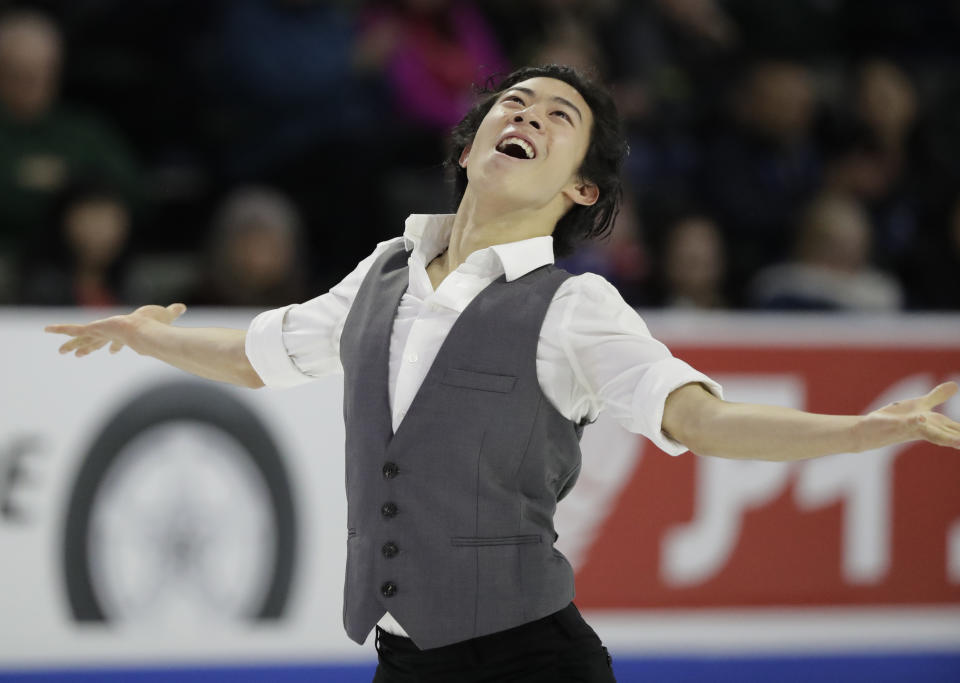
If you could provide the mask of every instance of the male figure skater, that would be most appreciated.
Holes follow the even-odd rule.
[[[250,387],[293,385],[343,369],[349,533],[343,617],[348,636],[361,644],[375,627],[379,663],[374,682],[565,681],[614,681],[607,650],[573,605],[573,571],[554,546],[554,507],[576,481],[580,463],[580,428],[606,409],[626,428],[649,437],[667,452],[783,461],[860,451],[916,438],[960,448],[960,425],[931,410],[957,392],[955,383],[942,384],[926,396],[896,403],[862,417],[817,415],[791,409],[725,402],[718,384],[670,354],[606,281],[595,275],[571,276],[553,266],[554,255],[568,253],[578,240],[606,233],[617,211],[625,146],[613,104],[607,92],[567,67],[551,66],[517,70],[477,104],[454,131],[453,159],[460,199],[454,216],[410,216],[403,236],[383,243],[336,287],[316,299],[258,315],[247,331],[172,327],[184,305],[154,306],[83,325],[53,325],[47,330],[73,336],[60,349],[83,357],[109,343],[113,353],[125,346],[204,377]]]

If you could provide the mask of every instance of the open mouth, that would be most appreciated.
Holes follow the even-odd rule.
[[[536,157],[536,152],[532,145],[523,139],[516,137],[506,137],[497,145],[496,150],[499,152],[517,159],[528,160]]]

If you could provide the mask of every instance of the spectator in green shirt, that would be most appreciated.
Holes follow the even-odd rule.
[[[72,111],[58,103],[63,40],[58,27],[44,15],[35,11],[19,10],[0,16],[0,261],[15,269],[28,243],[35,238],[45,221],[57,196],[72,179],[92,173],[109,180],[130,199],[135,199],[138,185],[136,165],[126,145],[107,125],[95,118]]]

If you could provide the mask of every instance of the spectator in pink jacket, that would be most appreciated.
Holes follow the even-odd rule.
[[[467,0],[380,0],[372,2],[364,18],[365,42],[375,41],[385,47],[380,52],[385,60],[383,66],[392,90],[396,109],[416,124],[425,128],[445,132],[455,125],[472,104],[472,84],[484,82],[490,75],[507,70],[509,66],[489,24],[475,4]]]

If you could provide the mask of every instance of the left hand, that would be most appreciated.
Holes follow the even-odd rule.
[[[932,410],[937,406],[947,401],[959,390],[956,382],[948,382],[939,385],[924,396],[892,403],[866,415],[862,424],[860,451],[897,443],[916,440],[923,440],[939,445],[960,449],[960,423]]]
[[[129,346],[139,353],[143,353],[136,342],[145,323],[155,321],[169,325],[186,311],[186,306],[180,302],[165,307],[156,305],[141,306],[130,314],[114,316],[84,324],[56,324],[45,327],[47,333],[64,334],[73,337],[58,349],[61,354],[75,353],[76,357],[86,356],[110,343],[110,353],[117,353],[125,346]]]

